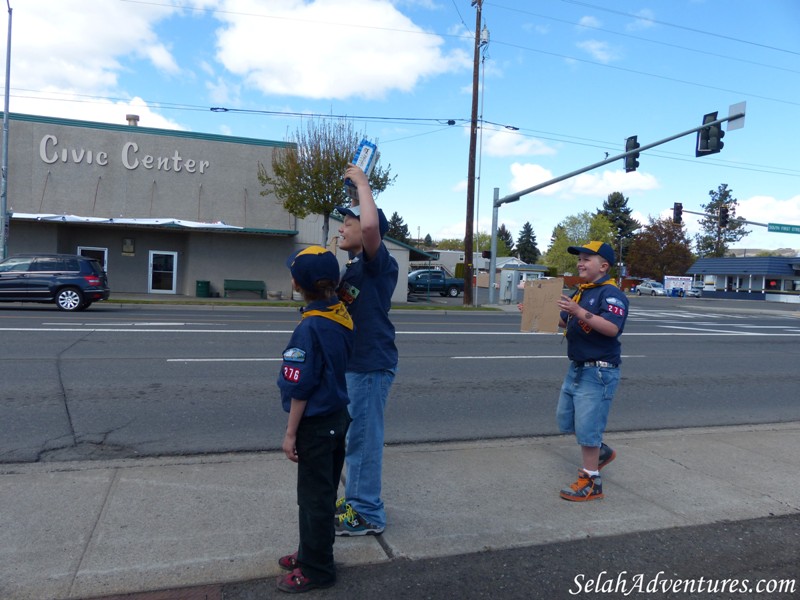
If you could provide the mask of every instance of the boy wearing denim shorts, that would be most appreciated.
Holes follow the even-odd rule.
[[[289,416],[282,448],[287,458],[297,464],[297,490],[299,541],[297,552],[280,558],[277,564],[291,572],[277,578],[278,590],[293,593],[304,592],[333,585],[336,579],[333,551],[335,537],[334,520],[337,491],[345,456],[345,441],[350,421],[345,373],[354,343],[354,326],[349,313],[335,295],[339,277],[339,263],[331,252],[319,246],[311,246],[292,255],[287,262],[292,276],[293,288],[301,292],[307,304],[302,311],[302,317],[282,355],[282,365],[278,380],[283,407]]]
[[[621,346],[619,339],[622,334],[628,311],[628,299],[607,273],[616,259],[610,244],[592,240],[582,246],[570,246],[567,251],[578,256],[577,271],[584,281],[573,296],[562,295],[558,303],[561,321],[568,344],[568,357],[571,363],[562,385],[557,408],[557,422],[562,433],[574,433],[581,448],[582,465],[576,482],[561,490],[560,497],[569,501],[588,501],[603,498],[600,470],[616,458],[616,452],[602,441],[612,400],[620,378]]]

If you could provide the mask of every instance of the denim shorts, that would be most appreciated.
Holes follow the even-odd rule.
[[[573,362],[570,366],[561,388],[557,409],[557,422],[561,433],[575,433],[579,446],[596,447],[601,446],[611,404],[620,376],[620,369],[616,367],[588,367],[578,366]]]

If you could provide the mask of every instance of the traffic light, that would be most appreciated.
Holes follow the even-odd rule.
[[[719,208],[719,228],[724,229],[728,227],[729,221],[729,210],[727,206],[723,206]]]
[[[725,134],[720,123],[700,129],[697,133],[696,157],[717,153],[725,146],[722,140]],[[712,123],[717,120],[717,112],[707,114],[703,116],[703,124]]]
[[[636,170],[639,165],[638,159],[640,154],[637,151],[636,153],[625,156],[624,161],[626,172],[631,172]],[[631,136],[626,139],[626,144],[625,149],[626,153],[630,151],[638,149],[640,145],[637,140],[638,136]]]
[[[673,208],[673,223],[678,224],[682,224],[682,212],[683,208],[682,203],[676,202]]]
[[[482,258],[487,259],[491,259],[491,251],[489,250],[483,250],[482,253]]]

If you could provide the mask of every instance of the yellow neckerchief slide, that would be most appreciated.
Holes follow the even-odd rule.
[[[346,308],[342,302],[339,302],[333,305],[328,306],[326,310],[317,310],[319,309],[305,311],[301,314],[303,319],[310,316],[317,316],[329,319],[351,330],[355,328],[351,317]]]
[[[582,296],[583,291],[596,287],[607,285],[612,285],[616,286],[615,279],[611,278],[603,282],[599,283],[594,283],[580,284],[576,293],[572,298],[577,304]]]
[[[615,279],[611,278],[599,283],[593,283],[579,284],[577,292],[572,296],[572,300],[578,303],[582,295],[583,291],[593,288],[598,287],[605,285],[612,285],[616,286]],[[566,325],[564,328],[563,335],[566,336],[567,330]],[[567,325],[570,318],[571,318],[571,314],[567,320]]]

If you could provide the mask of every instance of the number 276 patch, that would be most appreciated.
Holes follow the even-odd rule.
[[[625,309],[621,307],[610,304],[609,304],[607,308],[609,312],[610,312],[619,316],[624,316],[625,314]]]
[[[286,381],[293,382],[297,383],[300,379],[301,371],[299,368],[288,366],[283,366],[283,376]]]

